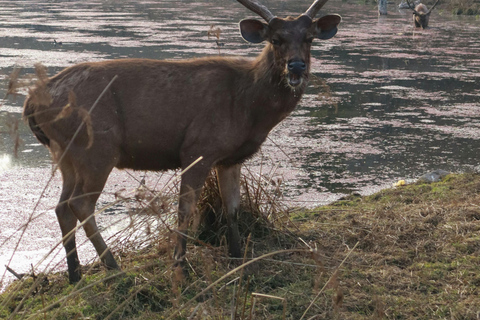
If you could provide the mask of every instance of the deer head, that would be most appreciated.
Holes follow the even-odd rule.
[[[275,67],[282,72],[289,87],[295,89],[305,84],[308,79],[308,75],[310,66],[310,50],[312,42],[315,38],[324,40],[329,39],[337,33],[337,26],[341,20],[340,15],[328,15],[315,20],[315,16],[327,0],[316,0],[305,13],[296,18],[289,17],[282,19],[275,16],[265,7],[253,1],[238,1],[261,16],[267,23],[262,22],[254,19],[245,19],[240,22],[240,28],[242,36],[245,40],[254,43],[268,42],[267,48],[273,55]]]
[[[439,0],[437,0],[433,6],[429,9],[423,4],[421,3],[419,4],[415,7],[412,6],[408,0],[407,1],[407,3],[410,9],[413,10],[413,19],[415,27],[424,29],[428,27],[429,20],[430,14],[437,4],[438,4]]]

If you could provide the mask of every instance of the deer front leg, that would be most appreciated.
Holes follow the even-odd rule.
[[[188,229],[191,218],[196,211],[197,203],[203,186],[210,169],[209,167],[203,167],[199,165],[198,167],[193,167],[182,175],[178,208],[178,227],[177,242],[175,248],[174,259],[176,260],[175,265],[177,266],[183,264],[184,258],[186,251],[186,242],[188,233]]]
[[[240,179],[241,165],[237,164],[229,167],[218,166],[216,169],[219,187],[223,205],[224,211],[227,215],[227,219],[229,252],[232,257],[241,257],[241,250],[240,237],[238,227],[238,214],[240,207]]]

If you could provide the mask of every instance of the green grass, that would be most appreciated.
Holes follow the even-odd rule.
[[[478,1],[474,0],[453,0],[449,1],[445,1],[445,6],[447,11],[451,12],[456,15],[477,15],[477,17],[480,13],[480,4]]]
[[[428,184],[414,184],[385,190],[367,197],[350,196],[330,205],[310,210],[289,208],[274,216],[270,212],[269,221],[257,225],[249,220],[248,225],[253,229],[250,241],[245,240],[247,262],[264,254],[277,253],[239,268],[242,263],[229,260],[219,231],[213,245],[189,243],[187,276],[172,267],[171,246],[162,234],[149,245],[140,251],[116,250],[124,273],[107,272],[100,266],[94,266],[77,287],[69,285],[65,273],[47,275],[48,281],[32,293],[32,278],[12,283],[0,297],[0,318],[26,319],[143,319],[231,319],[232,312],[240,319],[250,319],[251,312],[258,319],[281,319],[285,305],[287,319],[315,319],[478,319],[480,306],[480,175],[475,174],[449,175],[443,182]]]

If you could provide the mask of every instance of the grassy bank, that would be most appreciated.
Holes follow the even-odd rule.
[[[438,6],[434,9],[448,14],[459,15],[471,15],[476,16],[480,15],[480,2],[477,0],[440,0]],[[435,4],[436,0],[422,0],[421,3],[425,4],[429,8]],[[376,4],[378,0],[360,0],[361,3],[370,4]],[[414,4],[417,1],[410,0],[410,3]],[[397,6],[401,1],[396,1]]]
[[[458,15],[480,15],[480,2],[477,0],[440,0],[438,6],[436,10],[442,11],[449,14]],[[420,1],[425,4],[426,4],[429,9],[437,0],[427,0],[425,1]],[[410,1],[411,3],[414,1]]]
[[[447,11],[452,13],[456,15],[479,15],[480,13],[480,2],[476,0],[452,0],[450,1],[445,1],[444,5],[445,5]]]
[[[69,285],[64,274],[37,275],[37,286],[31,277],[14,283],[0,297],[0,318],[31,319],[231,319],[234,313],[238,319],[282,319],[284,313],[286,319],[478,319],[480,310],[480,178],[478,174],[449,175],[441,182],[430,184],[415,184],[389,189],[367,197],[349,197],[330,205],[312,210],[289,209],[269,215],[268,219],[245,219],[252,234],[246,244],[245,265],[227,258],[222,232],[202,232],[202,243],[190,241],[186,276],[172,268],[171,247],[168,234],[159,235],[149,245],[135,251],[116,250],[124,273],[106,272],[96,265],[78,286]]]

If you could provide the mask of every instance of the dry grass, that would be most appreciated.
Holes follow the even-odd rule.
[[[48,283],[40,275],[35,286],[31,278],[13,283],[0,298],[0,317],[36,319],[283,319],[331,319],[478,319],[480,307],[479,291],[480,281],[480,176],[475,174],[448,176],[444,182],[429,184],[416,184],[384,191],[368,197],[351,197],[314,210],[289,210],[271,199],[279,189],[265,177],[246,172],[243,184],[243,228],[245,256],[242,262],[229,259],[226,253],[223,223],[216,221],[219,228],[207,229],[199,220],[197,232],[202,240],[191,241],[188,250],[188,273],[186,277],[172,268],[172,231],[164,226],[174,225],[174,203],[164,189],[161,197],[156,197],[142,186],[132,195],[118,195],[119,201],[127,201],[131,209],[143,212],[132,216],[132,225],[119,237],[121,245],[114,248],[122,267],[122,273],[106,272],[97,264],[85,267],[86,275],[78,286],[69,285],[65,274],[47,274]],[[217,213],[218,201],[215,179],[211,176],[201,206]],[[175,184],[170,184],[172,194],[176,192]]]
[[[478,16],[480,13],[480,2],[477,0],[440,0],[438,5],[434,11],[443,11],[448,14],[461,15],[471,15]],[[421,3],[425,4],[429,9],[437,0],[422,0]],[[377,3],[377,0],[361,0],[362,3],[368,4]],[[416,1],[410,0],[410,3],[414,3]],[[397,1],[396,4],[397,5],[402,1]]]
[[[131,213],[129,225],[108,239],[122,267],[123,272],[109,272],[96,262],[84,267],[82,281],[75,285],[69,285],[65,274],[41,273],[33,266],[32,274],[10,285],[0,297],[0,318],[13,319],[479,319],[480,253],[480,176],[475,174],[448,176],[442,183],[418,184],[384,191],[368,197],[349,197],[330,205],[311,210],[289,208],[282,203],[281,181],[272,174],[257,174],[245,169],[242,184],[243,193],[240,229],[245,255],[241,261],[230,259],[226,251],[226,230],[215,175],[210,175],[200,201],[198,218],[192,222],[194,233],[189,244],[187,259],[187,276],[173,267],[173,257],[178,182],[175,178],[160,190],[149,190],[142,181],[134,192],[118,191],[115,202],[108,207],[120,205]],[[77,108],[74,95],[58,117],[69,117]],[[19,74],[14,72],[11,79],[18,82]],[[37,73],[39,80],[45,79],[40,69]],[[19,87],[13,82],[11,95]]]
[[[29,74],[23,75],[21,67],[15,67],[11,74],[7,78],[8,82],[7,87],[6,94],[0,102],[0,110],[4,101],[10,97],[15,100],[19,94],[20,90],[26,89],[34,85],[39,89],[34,91],[35,90],[28,89],[30,96],[37,102],[46,104],[50,103],[50,96],[45,89],[48,82],[47,68],[40,64],[35,64],[35,75]],[[18,155],[18,151],[23,142],[19,134],[19,124],[20,120],[11,114],[5,122],[7,129],[6,131],[0,131],[0,134],[9,134],[13,142],[13,153],[16,158]]]
[[[480,247],[480,179],[478,175],[450,176],[447,181],[431,185],[422,184],[381,192],[370,197],[354,199],[316,210],[316,222],[309,222],[309,229],[321,226],[322,238],[338,240],[324,242],[323,251],[334,252],[342,245],[348,248],[360,240],[360,245],[352,255],[350,266],[343,271],[343,282],[348,291],[344,294],[355,299],[345,299],[341,318],[361,318],[356,313],[373,316],[379,310],[376,304],[382,305],[382,317],[396,319],[477,319],[480,308],[480,299],[476,298],[480,281],[478,272]]]
[[[16,99],[19,90],[32,82],[21,78],[21,73],[22,69],[17,67],[12,72],[7,78],[8,81],[6,94],[0,102],[0,110],[3,103],[10,95],[14,99]],[[13,153],[15,157],[17,157],[19,148],[22,143],[19,133],[19,121],[14,115],[10,115],[4,124],[8,130],[0,131],[0,135],[3,134],[8,134],[13,142]]]
[[[477,0],[440,0],[438,5],[435,10],[444,11],[449,14],[460,15],[478,15],[480,12],[480,2]],[[429,9],[437,0],[427,0],[421,2],[426,4]]]

